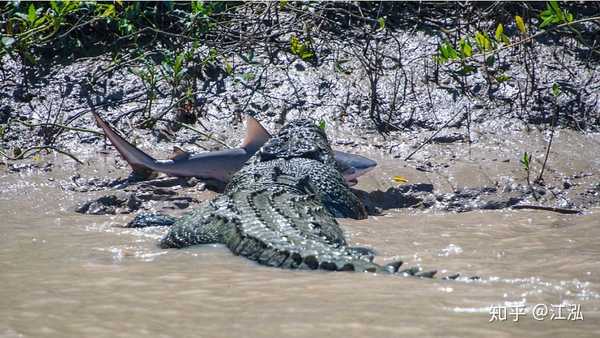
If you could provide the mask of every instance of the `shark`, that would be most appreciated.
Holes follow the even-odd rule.
[[[194,177],[204,181],[215,183],[216,186],[224,186],[235,173],[271,138],[271,134],[253,117],[249,115],[246,116],[246,134],[241,145],[237,148],[199,153],[191,153],[175,147],[173,156],[168,159],[155,159],[129,142],[123,137],[95,112],[92,112],[97,124],[103,131],[106,137],[112,144],[132,169],[133,173],[141,177],[148,177],[157,172],[164,173],[170,176],[181,177]],[[334,151],[335,159],[346,182],[350,186],[357,185],[359,177],[374,169],[378,162],[363,156],[340,151]]]

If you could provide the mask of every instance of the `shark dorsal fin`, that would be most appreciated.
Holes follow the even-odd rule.
[[[240,147],[249,150],[258,150],[271,136],[268,132],[253,116],[247,115],[246,122],[246,135]]]
[[[176,160],[188,158],[190,155],[190,153],[177,146],[174,146],[173,149],[173,155],[169,158],[172,160]]]

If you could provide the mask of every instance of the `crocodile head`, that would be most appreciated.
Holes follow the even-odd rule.
[[[326,135],[322,129],[317,126],[314,122],[308,119],[298,119],[290,122],[281,129],[279,133],[264,144],[258,154],[260,161],[269,161],[275,159],[307,158],[312,159],[339,169],[332,150]]]

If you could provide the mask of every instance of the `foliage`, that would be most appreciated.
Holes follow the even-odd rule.
[[[521,33],[526,34],[527,32],[527,28],[522,17],[517,15],[516,17],[515,15],[515,20],[516,26]]]
[[[573,17],[572,13],[564,9],[561,9],[556,0],[548,2],[546,9],[540,15],[541,20],[542,18],[542,22],[539,27],[542,28],[555,24],[568,23],[573,21]]]
[[[525,171],[529,171],[530,170],[530,166],[532,155],[527,153],[525,151],[521,159],[520,160],[522,167]]]
[[[306,61],[312,60],[315,56],[310,40],[304,41],[306,42],[301,42],[297,36],[293,35],[290,38],[290,49],[291,53],[299,57],[303,60]]]
[[[530,178],[531,174],[531,166],[532,154],[525,152],[520,160],[522,167],[526,172],[527,176],[527,178],[526,176],[528,186],[531,186],[531,182]]]
[[[493,38],[490,37],[491,33],[483,31],[477,31],[471,36],[462,36],[456,45],[447,40],[440,43],[438,47],[437,52],[433,57],[438,64],[444,64],[455,61],[460,63],[461,67],[459,73],[466,75],[477,71],[477,68],[467,62],[475,61],[476,56],[484,56],[479,64],[485,69],[486,76],[488,72],[487,67],[493,66],[496,60],[494,54],[503,49],[508,48],[515,48],[522,44],[529,43],[531,39],[541,33],[532,36],[528,36],[529,29],[526,24],[526,20],[517,14],[514,18],[514,26],[518,31],[520,36],[511,37],[505,33],[505,27],[503,23],[498,23],[493,32]],[[574,15],[567,10],[560,7],[557,1],[549,1],[547,5],[546,9],[539,14],[540,21],[539,30],[547,27],[560,24],[565,26],[572,31],[581,39],[581,34],[574,28],[570,25],[574,22]],[[499,73],[492,77],[488,75],[487,80],[494,79],[499,83],[509,81],[513,78],[503,73]],[[470,44],[473,40],[475,45]],[[589,18],[590,21],[596,18]]]
[[[84,54],[92,52],[99,47],[119,49],[124,46],[138,48],[146,42],[154,42],[158,36],[167,47],[183,40],[199,40],[216,25],[216,17],[230,6],[235,6],[222,2],[208,2],[192,1],[187,3],[173,2],[130,2],[116,1],[112,3],[79,1],[22,2],[16,1],[5,4],[0,19],[1,42],[0,57],[4,54],[21,57],[33,65],[39,61],[39,54],[46,50],[53,51],[58,50]]]
[[[318,126],[324,133],[326,128],[326,123],[324,119],[321,119],[318,124]]]
[[[556,98],[556,97],[560,96],[561,92],[560,85],[557,83],[553,83],[551,90],[552,95]]]

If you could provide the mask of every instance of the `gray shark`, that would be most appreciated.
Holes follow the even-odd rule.
[[[254,155],[271,136],[265,128],[254,118],[248,115],[246,119],[246,137],[239,148],[192,154],[176,148],[174,156],[170,159],[164,160],[155,159],[136,147],[121,136],[104,121],[97,113],[92,112],[98,125],[112,144],[131,167],[134,173],[146,178],[155,171],[178,177],[195,177],[203,180],[222,183],[226,183],[232,175],[238,171],[250,157]],[[352,186],[358,183],[357,178],[372,170],[378,163],[363,156],[338,151],[334,151],[335,158],[348,185]]]

